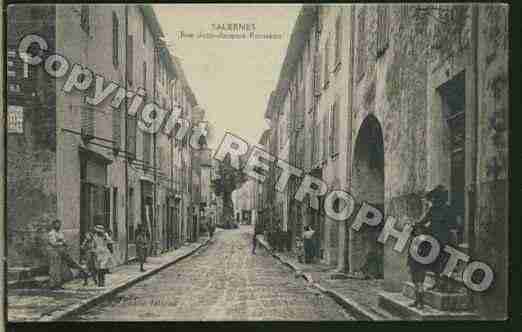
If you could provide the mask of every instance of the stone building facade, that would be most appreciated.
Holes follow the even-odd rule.
[[[28,103],[23,112],[22,134],[14,132],[8,135],[8,220],[10,267],[43,265],[46,261],[34,253],[34,245],[41,251],[49,222],[56,218],[63,221],[63,230],[74,257],[79,257],[79,244],[84,234],[96,223],[103,223],[115,241],[115,258],[120,264],[135,256],[134,233],[139,222],[145,223],[151,235],[151,254],[172,249],[188,239],[190,209],[184,209],[192,199],[192,189],[188,183],[193,152],[187,138],[181,143],[164,134],[147,134],[138,128],[136,116],[126,115],[131,103],[123,101],[117,108],[112,107],[113,95],[96,106],[91,106],[88,101],[94,90],[94,85],[86,92],[73,88],[68,92],[63,89],[68,75],[53,80],[43,72],[43,66],[35,66],[26,80],[22,81],[22,91],[9,96],[8,103],[17,105],[24,95]],[[14,48],[23,36],[34,32],[40,35],[49,43],[49,52],[61,54],[68,59],[71,65],[78,64],[130,91],[136,92],[141,89],[145,92],[144,103],[152,101],[168,110],[179,105],[185,118],[191,121],[192,111],[197,102],[186,80],[179,60],[173,56],[163,41],[163,32],[151,7],[142,5],[43,5],[39,6],[11,6],[8,25],[11,44]],[[16,59],[19,73],[23,72],[20,59]]]
[[[290,144],[290,162],[327,182],[330,190],[342,189],[351,193],[358,203],[367,202],[381,209],[385,219],[392,216],[397,219],[396,229],[402,229],[407,221],[416,221],[423,214],[422,194],[440,184],[449,189],[449,202],[458,217],[458,249],[491,266],[496,279],[488,291],[470,295],[476,308],[488,317],[505,317],[507,296],[508,184],[508,7],[500,5],[376,5],[303,6],[294,28],[278,83],[273,95],[285,95],[289,89],[298,93],[291,115],[296,138]],[[391,249],[396,241],[389,239],[383,246],[376,241],[381,229],[365,227],[358,231],[350,229],[351,220],[341,224],[331,221],[319,212],[309,211],[305,201],[301,205],[294,203],[307,217],[303,219],[319,231],[320,256],[324,262],[350,275],[364,274],[370,261],[377,265],[385,291],[398,292],[409,278],[405,251],[400,254]],[[282,119],[273,116],[277,108],[270,98],[267,113],[272,120],[272,130],[278,131]],[[294,212],[289,223],[297,234],[300,214]]]

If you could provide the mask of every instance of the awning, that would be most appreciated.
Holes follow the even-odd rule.
[[[107,165],[111,164],[113,161],[102,154],[84,147],[80,146],[79,147],[79,152],[81,156],[87,159],[91,160]]]

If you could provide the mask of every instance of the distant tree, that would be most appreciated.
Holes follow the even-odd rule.
[[[246,160],[246,158],[240,158],[239,169],[234,168],[231,163],[231,159],[230,154],[227,154],[221,163],[220,161],[216,170],[216,175],[212,182],[212,187],[216,195],[222,197],[223,201],[223,209],[222,222],[225,228],[231,228],[234,218],[233,209],[232,192],[241,186],[247,179],[247,178],[243,171]]]

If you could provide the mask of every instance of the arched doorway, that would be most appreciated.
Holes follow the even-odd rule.
[[[366,202],[378,208],[384,213],[384,151],[383,136],[381,126],[379,122],[375,116],[370,115],[365,118],[361,125],[355,144],[352,166],[352,193],[358,203]],[[364,275],[375,278],[382,278],[383,274],[383,248],[381,243],[377,242],[378,236],[382,228],[364,225],[357,231],[350,228],[349,233],[349,267],[350,273],[355,274],[363,273]]]

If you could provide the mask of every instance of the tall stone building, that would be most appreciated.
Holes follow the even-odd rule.
[[[104,88],[110,80],[128,91],[143,94],[144,104],[151,102],[168,110],[180,106],[183,117],[190,121],[197,101],[188,84],[178,59],[173,56],[166,45],[161,27],[151,7],[143,5],[48,5],[18,6],[9,6],[9,56],[12,60],[12,90],[8,98],[12,122],[7,140],[8,150],[8,240],[10,269],[19,266],[31,267],[45,265],[44,243],[50,220],[57,218],[63,221],[63,229],[73,255],[78,258],[80,241],[95,223],[103,223],[115,241],[115,259],[122,263],[135,256],[134,233],[139,222],[146,224],[151,236],[151,254],[172,249],[187,239],[191,212],[187,207],[192,199],[190,182],[192,151],[187,139],[180,142],[163,133],[149,134],[139,129],[137,118],[141,114],[127,115],[132,100],[123,98],[117,103],[117,90],[102,102],[94,106],[92,101],[96,79],[105,78]],[[40,35],[49,47],[42,57],[57,53],[67,59],[70,71],[55,79],[45,73],[43,63],[39,66],[25,65],[16,50],[21,39],[32,32]],[[81,69],[89,69],[93,75],[93,82],[87,90],[80,88],[84,78],[75,86],[66,86],[74,64]]]
[[[396,217],[396,229],[401,230],[407,221],[416,221],[423,212],[421,196],[440,183],[449,189],[449,201],[459,220],[458,248],[475,260],[487,263],[495,273],[494,284],[485,292],[470,292],[475,308],[487,317],[505,317],[507,296],[508,172],[508,7],[501,5],[397,5],[303,6],[294,28],[274,96],[290,96],[290,132],[284,129],[284,113],[274,97],[269,99],[267,113],[272,122],[272,140],[283,141],[278,135],[291,136],[288,161],[326,182],[330,190],[341,189],[350,192],[358,203],[367,202],[382,210],[385,218]],[[405,251],[400,254],[392,249],[396,241],[391,236],[383,246],[376,241],[382,228],[363,227],[358,231],[351,229],[351,218],[344,224],[327,219],[323,212],[309,209],[307,200],[293,203],[288,224],[298,233],[300,215],[319,232],[320,257],[326,263],[352,277],[366,274],[370,262],[378,268],[375,277],[382,277],[384,291],[400,293],[404,281],[409,280]]]

